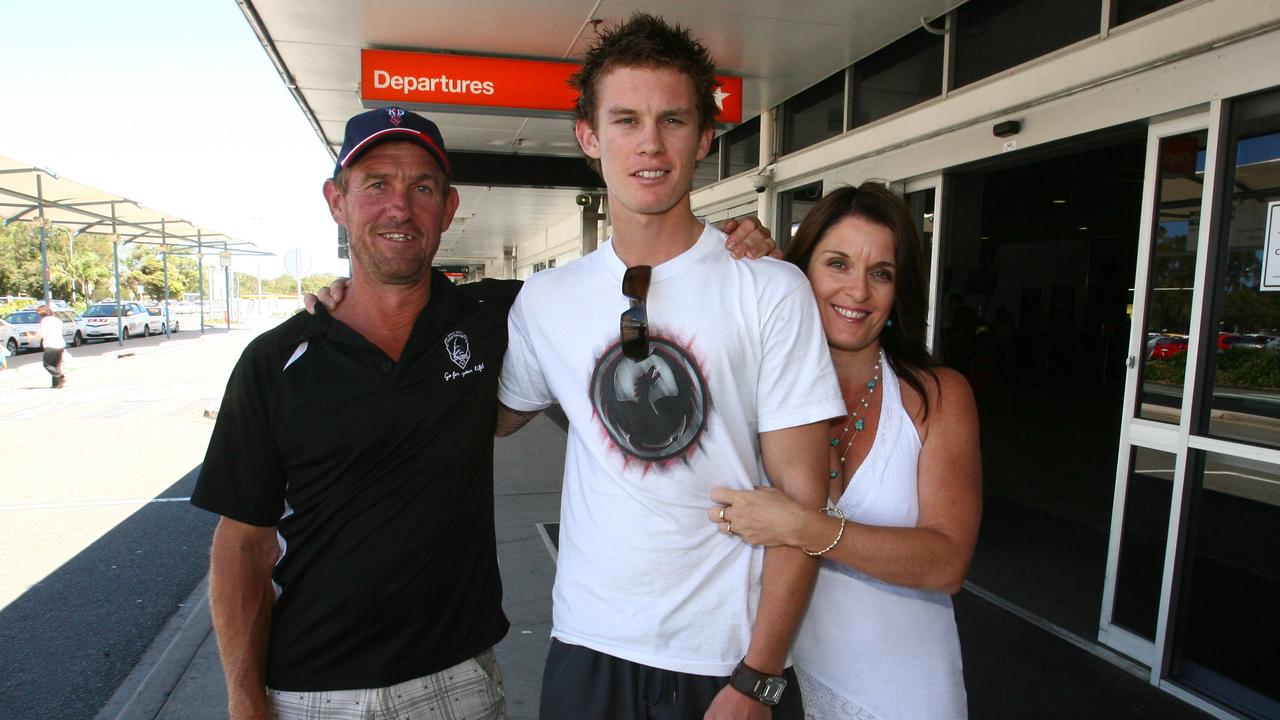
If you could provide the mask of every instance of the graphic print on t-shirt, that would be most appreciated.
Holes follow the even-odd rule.
[[[613,345],[597,361],[590,383],[590,396],[593,409],[616,446],[628,457],[647,463],[660,463],[673,460],[694,449],[705,426],[709,400],[706,384],[696,363],[684,349],[664,338],[650,337],[651,355],[638,363],[622,354],[620,344]]]

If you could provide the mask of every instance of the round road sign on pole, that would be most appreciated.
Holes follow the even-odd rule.
[[[311,262],[309,254],[304,250],[295,248],[287,252],[283,259],[284,266],[287,272],[296,279],[300,280],[308,274],[311,268]]]

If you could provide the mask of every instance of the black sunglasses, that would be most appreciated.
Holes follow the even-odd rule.
[[[627,269],[622,280],[622,292],[630,301],[631,307],[620,315],[620,330],[621,346],[623,354],[635,361],[642,361],[650,355],[646,301],[649,288],[652,268],[646,265],[637,265]]]

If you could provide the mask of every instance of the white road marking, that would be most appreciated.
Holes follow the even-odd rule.
[[[117,499],[89,501],[69,501],[49,503],[40,503],[16,505],[0,505],[0,512],[87,507],[93,507],[161,503],[190,502],[190,497],[172,498]]]

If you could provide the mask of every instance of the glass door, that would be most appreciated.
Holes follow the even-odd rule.
[[[1171,551],[1170,528],[1185,460],[1183,420],[1190,413],[1187,368],[1198,320],[1202,283],[1196,284],[1197,272],[1203,272],[1203,246],[1209,232],[1201,221],[1211,200],[1207,182],[1206,160],[1210,131],[1209,114],[1203,113],[1153,125],[1149,128],[1137,265],[1130,303],[1131,320],[1126,382],[1106,569],[1099,629],[1099,641],[1147,665],[1154,666],[1162,598],[1166,598],[1165,577]]]
[[[921,238],[927,274],[926,285],[929,289],[929,306],[927,320],[929,331],[926,340],[931,352],[936,346],[936,339],[933,330],[936,326],[936,317],[938,305],[934,300],[937,296],[936,287],[938,256],[936,238],[941,237],[941,219],[940,212],[943,189],[943,179],[941,175],[934,175],[905,183],[903,197],[909,208]]]
[[[1204,339],[1195,358],[1196,393],[1190,411],[1184,518],[1172,607],[1167,624],[1171,641],[1162,646],[1166,660],[1161,675],[1178,686],[1252,717],[1280,718],[1280,619],[1275,601],[1280,594],[1280,339],[1280,273],[1269,274],[1269,266],[1280,258],[1280,88],[1230,101],[1224,116],[1220,179],[1213,185],[1216,217],[1212,220],[1204,321],[1198,324]]]

